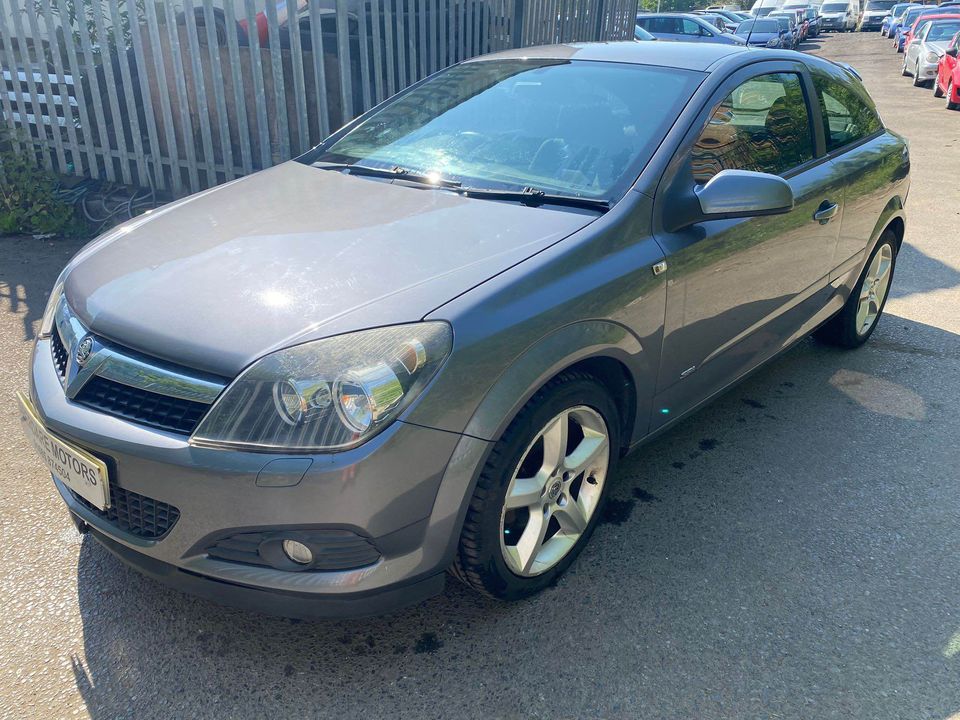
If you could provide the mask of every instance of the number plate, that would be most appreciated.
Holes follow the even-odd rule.
[[[17,392],[19,402],[22,426],[26,435],[54,476],[79,495],[101,510],[109,508],[109,481],[106,465],[100,460],[85,451],[70,444],[56,437],[45,428],[36,413],[30,400],[23,393]]]

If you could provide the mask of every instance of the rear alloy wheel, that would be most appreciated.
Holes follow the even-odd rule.
[[[551,584],[572,563],[590,537],[602,510],[608,478],[619,454],[619,416],[604,386],[587,374],[571,372],[558,376],[538,392],[517,415],[493,450],[481,474],[467,513],[453,574],[480,592],[499,599],[512,600],[532,595]]]
[[[920,62],[918,58],[914,71],[913,76],[913,83],[914,87],[923,87],[925,81],[921,79],[920,74]]]
[[[952,79],[948,82],[945,94],[946,98],[946,109],[951,110],[960,110],[960,102],[953,102],[954,86]]]
[[[817,331],[816,336],[822,341],[842,347],[853,348],[863,344],[872,334],[883,311],[888,295],[896,264],[897,242],[895,234],[890,230],[886,230],[872,253],[859,281],[850,295],[840,312]]]

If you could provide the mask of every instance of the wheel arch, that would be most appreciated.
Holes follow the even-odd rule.
[[[656,364],[649,349],[644,347],[638,338],[624,326],[609,320],[593,320],[574,323],[560,328],[528,348],[496,379],[469,421],[464,434],[495,442],[534,394],[559,374],[573,370],[585,372],[596,378],[608,391],[620,414],[622,450],[629,446],[635,433],[644,430],[642,421],[638,422],[649,404],[649,398],[643,395],[643,388],[653,388]]]

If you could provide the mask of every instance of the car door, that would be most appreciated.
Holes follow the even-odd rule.
[[[854,82],[842,68],[825,64],[811,69],[811,77],[825,128],[825,147],[832,162],[846,180],[843,202],[843,216],[831,275],[832,279],[844,277],[861,262],[867,249],[866,241],[874,235],[878,221],[890,201],[897,193],[893,184],[906,179],[904,147],[902,140],[886,132],[872,100],[859,82]]]
[[[825,157],[821,114],[811,112],[812,85],[803,64],[773,60],[752,65],[732,75],[715,94],[683,142],[661,182],[655,202],[656,236],[667,258],[667,298],[663,346],[652,423],[655,427],[715,393],[795,339],[832,294],[828,281],[839,233],[843,182],[836,167]],[[672,230],[673,218],[693,191],[723,169],[763,171],[785,177],[794,193],[795,205],[789,213],[743,219],[710,220]]]

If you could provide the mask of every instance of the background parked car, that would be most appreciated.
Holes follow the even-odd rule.
[[[738,26],[743,22],[742,18],[730,11],[720,10],[715,11],[705,10],[698,10],[691,13],[702,17],[722,30],[728,31],[736,34]],[[718,20],[723,23],[722,28],[714,19]]]
[[[821,25],[823,30],[829,30],[847,32],[855,29],[859,10],[857,0],[852,0],[848,2],[824,2],[819,9],[822,19]]]
[[[792,31],[797,35],[798,43],[804,41],[807,36],[808,24],[804,16],[803,12],[799,10],[790,9],[788,10],[779,10],[771,13],[770,17],[787,17],[792,23]]]
[[[902,69],[903,76],[912,76],[914,87],[927,86],[936,78],[940,58],[944,53],[948,44],[960,30],[960,13],[950,17],[933,20],[919,20],[915,36],[906,48]]]
[[[704,20],[718,29],[722,32],[727,33],[733,33],[732,29],[728,26],[724,17],[717,14],[705,12],[695,12],[694,14],[704,19]]]
[[[940,14],[943,12],[938,6],[915,6],[907,10],[904,14],[894,33],[894,46],[897,52],[903,52],[907,39],[907,35],[920,17],[926,15]]]
[[[804,17],[808,23],[808,37],[815,37],[819,36],[821,29],[821,17],[818,10],[812,7],[808,7],[803,10],[804,13]]]
[[[858,29],[861,31],[879,29],[882,25],[884,19],[889,13],[896,3],[895,0],[867,0],[859,19]]]
[[[946,109],[951,110],[960,110],[960,63],[958,63],[958,51],[960,51],[960,32],[958,32],[949,43],[939,61],[937,73],[933,83],[933,91],[934,97],[939,98],[946,96]]]
[[[912,43],[917,39],[921,29],[925,27],[927,23],[934,20],[960,18],[960,13],[950,13],[949,9],[946,11],[941,11],[922,15],[916,20],[911,28],[904,34],[904,51],[906,53]]]
[[[777,22],[780,28],[784,33],[784,38],[787,42],[786,46],[790,49],[797,49],[800,43],[799,33],[796,29],[793,18],[787,15],[779,15],[771,14],[769,17]]]
[[[782,29],[776,19],[768,17],[745,21],[739,26],[738,31],[751,47],[764,47],[789,49],[792,45],[791,40]]]
[[[916,6],[916,3],[898,3],[893,6],[888,14],[884,18],[881,23],[880,34],[884,37],[890,36],[890,32],[894,29],[893,26],[901,14],[908,8]]]
[[[637,15],[636,24],[656,37],[661,40],[708,42],[724,44],[744,45],[745,41],[736,35],[725,33],[696,15],[680,13],[652,13]]]

